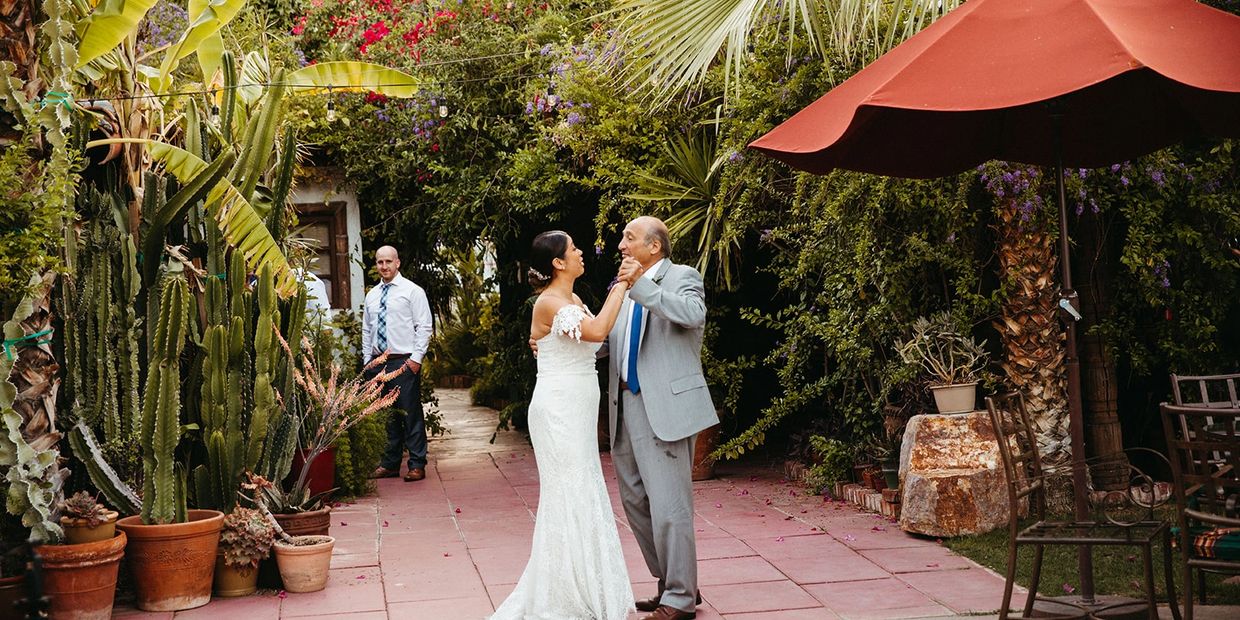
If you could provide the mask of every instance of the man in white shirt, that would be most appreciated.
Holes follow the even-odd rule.
[[[399,274],[400,261],[396,248],[384,246],[376,251],[376,267],[382,281],[366,295],[362,323],[362,351],[365,364],[386,351],[389,355],[385,365],[367,370],[366,377],[373,377],[381,371],[390,373],[405,365],[405,371],[387,383],[386,389],[400,388],[396,407],[402,411],[393,414],[387,425],[388,444],[379,466],[372,474],[372,478],[399,477],[402,452],[408,450],[408,470],[403,479],[408,482],[424,479],[427,460],[427,441],[424,415],[420,400],[421,363],[427,350],[432,330],[432,317],[427,297],[423,289]]]

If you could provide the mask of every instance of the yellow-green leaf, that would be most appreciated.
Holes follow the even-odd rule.
[[[219,31],[232,20],[245,5],[248,0],[190,0],[188,7],[188,17],[190,25],[180,38],[168,51],[161,66],[161,75],[165,76],[172,72],[180,60],[200,50],[212,35],[218,36]],[[204,81],[211,77],[204,73]]]
[[[96,58],[110,51],[135,32],[140,21],[157,0],[105,0],[90,15],[79,46],[77,68],[81,68]]]
[[[275,240],[254,208],[228,180],[224,178],[213,188],[205,201],[207,209],[220,228],[226,242],[235,250],[241,253],[250,269],[257,271],[261,265],[270,264],[276,276],[278,291],[283,298],[297,294],[299,284],[292,274],[286,259]],[[183,183],[187,183],[208,166],[207,162],[186,150],[154,140],[134,138],[117,138],[88,142],[85,148],[120,143],[145,144],[149,149],[153,159],[162,163],[167,171]]]
[[[311,65],[288,74],[285,79],[292,92],[299,94],[312,94],[326,92],[330,86],[332,91],[346,92],[362,92],[373,91],[390,97],[403,98],[412,97],[418,90],[418,80],[412,75],[373,63],[342,61],[335,61]]]
[[[202,73],[203,84],[211,84],[216,73],[222,64],[223,42],[222,37],[218,31],[205,37],[198,47],[197,57]]]

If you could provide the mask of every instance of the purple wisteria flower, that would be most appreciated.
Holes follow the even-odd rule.
[[[137,51],[139,55],[144,54],[155,49],[172,44],[188,26],[188,15],[186,9],[166,0],[160,0],[147,14],[139,29],[137,44]]]
[[[574,111],[569,113],[566,117],[566,123],[571,127],[576,125],[581,122],[581,118],[580,114]]]
[[[744,154],[740,151],[733,151],[728,157],[728,161],[731,163],[738,163],[744,159]]]

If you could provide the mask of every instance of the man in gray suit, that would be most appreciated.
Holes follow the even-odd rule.
[[[666,224],[654,217],[642,216],[627,224],[619,248],[624,257],[618,277],[632,284],[609,339],[609,415],[613,459],[624,509],[651,574],[659,579],[659,593],[653,598],[636,601],[638,611],[653,612],[642,620],[676,620],[694,618],[698,595],[691,472],[695,433],[719,423],[702,370],[700,357],[706,313],[703,277],[692,267],[674,264],[668,257],[670,245]]]

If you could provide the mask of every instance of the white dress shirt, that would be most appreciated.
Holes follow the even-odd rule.
[[[294,269],[294,274],[306,287],[307,291],[306,312],[311,315],[329,312],[331,308],[325,284],[317,275],[307,270],[299,269]]]
[[[634,346],[630,346],[630,342],[631,335],[634,304],[630,304],[630,312],[626,314],[623,334],[625,358],[623,363],[620,368],[620,379],[627,383],[628,379],[627,373],[629,366],[629,354],[635,355],[640,346],[640,333],[639,336],[639,342]],[[661,259],[643,273],[642,278],[652,279],[664,261],[666,259]],[[643,329],[648,315],[648,309],[643,307],[642,313]],[[626,291],[626,298],[630,292]]]
[[[423,289],[398,273],[391,281],[386,304],[386,336],[391,354],[409,354],[412,361],[421,363],[427,350],[432,332],[432,316],[427,297]],[[368,291],[365,300],[362,327],[362,352],[366,363],[383,351],[375,351],[377,325],[384,282]]]

